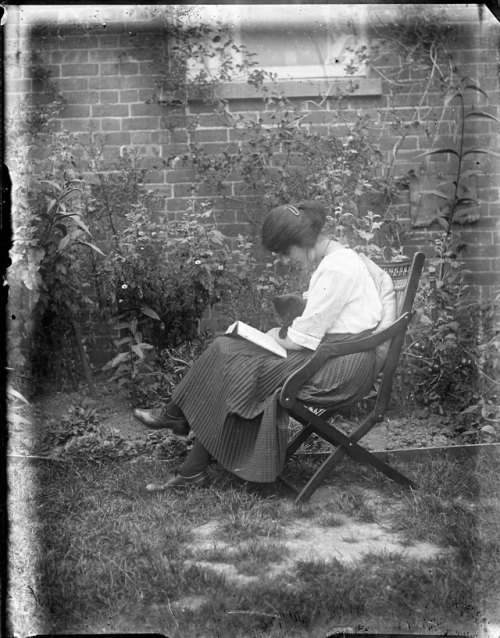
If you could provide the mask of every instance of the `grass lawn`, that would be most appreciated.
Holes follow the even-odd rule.
[[[243,483],[212,464],[210,488],[154,495],[144,490],[145,483],[163,478],[173,469],[170,462],[142,458],[132,461],[69,462],[13,460],[10,464],[11,563],[10,610],[17,634],[60,632],[159,632],[171,638],[184,637],[324,636],[342,626],[373,631],[476,635],[484,619],[499,622],[500,555],[498,454],[486,453],[478,460],[432,460],[400,467],[420,485],[416,491],[404,491],[377,474],[346,459],[328,480],[330,498],[295,507],[287,488],[281,484],[260,486]],[[377,530],[400,539],[398,551],[372,550],[352,561],[334,553],[302,552],[290,530],[302,530],[302,540],[312,534],[339,534],[345,549],[364,540],[347,531],[354,521],[357,530]],[[290,467],[296,480],[309,472],[314,461],[297,461]],[[422,541],[437,547],[432,555],[418,554]]]

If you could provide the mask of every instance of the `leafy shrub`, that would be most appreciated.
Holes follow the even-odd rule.
[[[43,158],[33,155],[33,142],[41,143],[42,139],[27,140],[10,150],[10,154],[17,162],[18,169],[13,194],[16,228],[9,279],[13,293],[11,297],[11,312],[19,321],[12,326],[13,332],[11,360],[17,366],[27,365],[35,383],[50,377],[61,382],[68,375],[75,378],[79,370],[69,362],[75,359],[74,354],[68,356],[68,345],[75,342],[73,323],[85,309],[91,308],[94,303],[88,293],[89,282],[85,275],[85,253],[90,250],[102,254],[99,248],[92,242],[90,231],[85,221],[84,200],[85,182],[74,174],[72,167],[76,165],[81,147],[74,136],[65,133],[48,135],[44,140],[46,144]]]
[[[206,339],[202,338],[186,343],[176,348],[153,349],[149,356],[136,353],[145,347],[149,350],[149,344],[138,344],[136,352],[131,348],[127,351],[117,355],[105,368],[114,370],[110,380],[117,383],[120,388],[129,391],[135,405],[145,405],[153,407],[163,405],[170,396],[175,387],[189,369],[192,363],[199,355],[206,346]]]
[[[112,206],[104,216],[105,203],[101,195],[108,190],[94,190],[91,207],[94,211],[101,210],[100,218],[109,219],[109,228],[117,232],[115,246],[95,268],[103,306],[121,335],[113,341],[118,353],[106,367],[114,370],[112,379],[133,393],[133,402],[169,396],[177,378],[168,359],[176,350],[193,348],[198,352],[209,336],[202,323],[207,312],[212,307],[224,326],[240,318],[264,331],[275,324],[271,298],[293,285],[297,278],[290,280],[286,275],[288,269],[278,260],[268,264],[269,270],[259,267],[253,243],[242,235],[232,238],[223,235],[218,228],[211,200],[192,199],[191,209],[171,221],[159,209],[159,201],[136,179],[136,199],[125,208]],[[133,168],[124,164],[121,177],[115,175],[113,184],[120,184]],[[140,156],[135,156],[134,170],[140,170]]]
[[[194,337],[198,333],[200,320],[206,308],[213,305],[228,293],[230,282],[225,272],[229,254],[223,235],[215,228],[199,224],[195,214],[178,222],[162,224],[153,222],[149,213],[144,206],[139,205],[126,214],[128,225],[121,234],[119,253],[111,254],[107,265],[107,289],[110,301],[120,312],[120,319],[138,315],[145,306],[153,309],[160,319],[157,325],[153,324],[147,329],[154,345],[161,347],[179,344]]]
[[[39,451],[54,450],[62,447],[70,441],[76,438],[91,435],[102,435],[102,429],[99,423],[99,415],[96,409],[90,406],[87,401],[83,400],[77,404],[70,405],[65,416],[59,420],[51,419],[42,427],[37,430],[38,439],[36,444]]]
[[[498,383],[494,377],[499,364],[498,335],[494,327],[495,305],[490,303],[483,304],[478,301],[472,290],[463,283],[463,264],[458,260],[446,258],[441,256],[422,277],[415,305],[416,317],[409,327],[404,359],[403,373],[397,384],[400,396],[406,401],[410,400],[440,412],[462,413],[462,418],[457,421],[457,432],[475,438],[484,425],[485,407],[498,392]],[[443,272],[441,277],[437,276],[438,272]]]
[[[123,215],[127,225],[123,224],[119,242],[119,251],[112,251],[99,266],[100,285],[107,300],[107,308],[122,333],[115,343],[118,353],[108,366],[115,369],[114,378],[122,385],[132,386],[135,392],[152,387],[153,396],[161,389],[172,386],[170,363],[163,369],[171,349],[182,348],[183,344],[206,341],[207,336],[202,329],[202,319],[207,310],[215,306],[229,318],[241,318],[241,309],[237,301],[240,292],[245,291],[248,304],[253,303],[253,319],[257,320],[262,309],[262,299],[257,289],[260,284],[263,291],[262,277],[255,277],[252,271],[253,262],[242,252],[231,252],[229,238],[225,237],[209,219],[211,212],[208,204],[204,203],[176,221],[163,223],[152,221],[151,211],[144,202],[133,206]],[[242,236],[239,243],[244,252],[246,243]]]
[[[381,177],[382,158],[374,139],[369,133],[369,116],[360,116],[354,123],[345,125],[346,132],[342,135],[317,133],[309,128],[308,116],[321,107],[311,106],[308,114],[282,97],[276,104],[272,97],[265,97],[264,101],[271,111],[270,122],[261,118],[254,121],[242,121],[225,110],[229,125],[242,142],[233,152],[209,153],[202,144],[191,142],[187,153],[180,157],[171,157],[170,161],[181,161],[188,166],[195,166],[199,180],[198,187],[205,186],[212,190],[214,196],[224,196],[227,182],[235,179],[234,174],[241,175],[249,195],[256,197],[259,206],[268,208],[292,201],[319,199],[327,202],[332,212],[332,228],[341,241],[355,246],[359,241],[359,231],[363,232],[367,223],[366,216],[376,214],[379,218],[376,244],[384,251],[386,260],[401,249],[402,231],[393,213],[389,213],[388,208],[397,187]],[[342,121],[342,115],[332,110],[332,117]]]
[[[95,461],[130,461],[134,462],[145,457],[153,457],[171,461],[177,464],[186,456],[190,446],[183,441],[179,441],[166,434],[156,432],[149,435],[146,440],[131,440],[127,438],[117,429],[91,432],[71,437],[63,447],[56,448],[53,454],[56,458],[79,461],[83,459]]]
[[[471,399],[477,399],[477,372],[475,365],[477,354],[476,338],[480,311],[478,304],[466,296],[465,291],[458,282],[448,282],[448,286],[433,290],[429,284],[428,277],[424,277],[417,304],[417,319],[409,331],[410,342],[405,354],[408,370],[412,377],[412,394],[419,402],[434,408],[442,408],[452,406],[456,409],[467,405]]]
[[[148,433],[146,439],[130,439],[118,429],[106,427],[101,424],[102,416],[97,408],[85,399],[69,406],[66,414],[61,419],[50,419],[36,430],[35,453],[47,454],[52,458],[67,460],[89,460],[96,461],[129,460],[153,456],[177,462],[185,456],[192,443],[177,440],[168,433],[160,432]]]

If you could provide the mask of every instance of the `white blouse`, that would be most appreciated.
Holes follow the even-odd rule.
[[[352,250],[340,246],[333,252],[324,257],[312,275],[307,293],[306,306],[302,315],[294,320],[288,331],[288,337],[297,344],[315,351],[325,334],[340,333],[357,334],[366,330],[373,329],[379,324],[382,316],[382,302],[373,279],[361,257]]]

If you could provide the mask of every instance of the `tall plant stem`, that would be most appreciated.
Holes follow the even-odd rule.
[[[94,400],[98,398],[97,392],[94,384],[90,367],[83,345],[83,341],[80,327],[73,315],[70,309],[71,322],[73,329],[76,342],[82,365],[91,396]]]
[[[458,190],[462,167],[463,151],[465,128],[464,105],[464,100],[462,95],[460,92],[459,96],[461,104],[461,122],[460,141],[458,157],[458,165],[453,198],[451,206],[448,229],[447,232],[447,238],[451,233],[451,228],[458,198]]]
[[[116,229],[111,211],[111,207],[109,201],[103,177],[100,171],[98,171],[98,175],[102,193],[104,198],[105,206],[113,236],[113,239],[116,245],[117,251],[120,255],[122,254],[121,247],[118,240],[118,234]]]
[[[452,230],[453,219],[455,214],[458,197],[458,190],[462,167],[465,126],[464,107],[464,101],[462,93],[457,93],[460,100],[461,121],[460,128],[460,138],[458,156],[458,165],[456,175],[453,197],[451,203],[446,234],[446,243],[448,243]],[[442,256],[439,271],[439,280],[442,281],[444,274],[444,270],[445,262]]]
[[[91,156],[98,176],[107,214],[112,232],[114,242],[115,242],[117,251],[121,256],[122,252],[118,239],[118,234],[114,223],[107,191],[102,174],[98,167],[98,161],[97,156],[91,134],[89,146],[91,152]]]

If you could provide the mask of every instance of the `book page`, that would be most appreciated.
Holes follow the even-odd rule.
[[[273,339],[273,338],[241,321],[237,321],[226,330],[226,334],[231,334],[239,336],[260,346],[273,353],[286,358],[287,356],[287,350]]]

